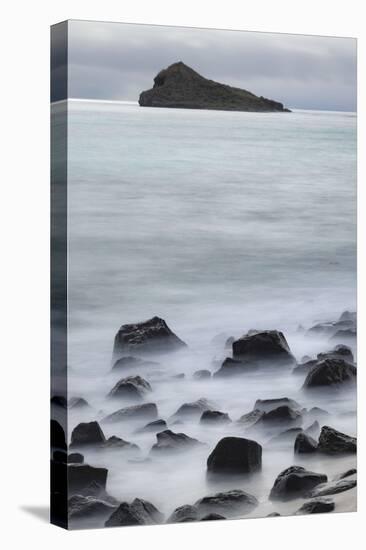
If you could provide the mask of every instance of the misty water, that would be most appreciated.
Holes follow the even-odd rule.
[[[278,448],[268,443],[275,433],[249,431],[234,422],[242,415],[252,410],[256,399],[291,397],[308,409],[316,405],[331,413],[325,423],[350,435],[356,435],[356,389],[336,389],[322,393],[301,390],[305,376],[293,376],[291,369],[279,370],[262,369],[239,378],[195,380],[192,375],[199,369],[217,370],[231,349],[224,349],[225,336],[239,337],[250,329],[282,329],[297,360],[332,348],[336,342],[308,336],[298,325],[306,329],[318,321],[338,319],[343,310],[356,310],[356,115],[351,113],[298,111],[291,113],[242,113],[143,108],[119,103],[68,101],[68,251],[69,299],[68,396],[81,396],[91,404],[90,410],[69,410],[69,433],[81,421],[97,420],[130,403],[105,397],[117,380],[132,372],[149,380],[153,390],[144,401],[157,403],[158,417],[166,420],[172,431],[185,433],[207,444],[196,450],[172,456],[148,456],[156,435],[135,433],[146,421],[101,425],[106,436],[116,435],[141,447],[135,458],[122,450],[84,451],[86,463],[108,467],[107,491],[121,501],[140,497],[152,502],[167,516],[179,505],[192,504],[203,496],[231,488],[244,489],[261,500],[258,508],[249,515],[262,516],[271,512],[294,513],[301,503],[271,504],[267,498],[278,472],[296,463],[332,477],[355,465],[355,457],[329,458],[316,454],[305,458],[294,456],[293,445]],[[115,373],[111,373],[113,338],[121,324],[143,321],[155,315],[164,318],[172,330],[188,344],[188,350],[154,358],[158,366]],[[263,446],[263,470],[246,478],[225,478],[214,482],[206,477],[206,459],[215,445],[224,435],[240,435],[259,441]],[[204,397],[214,402],[217,410],[227,412],[234,423],[209,427],[199,424],[198,417],[173,426],[172,416],[181,404]],[[338,509],[355,509],[354,492],[351,501],[341,500]],[[304,415],[304,428],[315,420]],[[173,378],[183,372],[185,379]]]

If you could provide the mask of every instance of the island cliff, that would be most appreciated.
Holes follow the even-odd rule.
[[[167,68],[160,71],[154,79],[154,86],[150,90],[144,91],[139,95],[139,106],[174,108],[201,109],[255,112],[290,112],[282,103],[256,95],[246,90],[219,83],[205,78],[180,61],[171,65]]]

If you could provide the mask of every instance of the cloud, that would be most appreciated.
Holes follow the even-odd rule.
[[[79,21],[69,21],[69,97],[137,101],[141,91],[151,88],[154,76],[163,68],[180,59],[207,78],[248,89],[253,92],[283,102],[289,107],[354,111],[356,107],[356,39],[343,38],[201,29]]]

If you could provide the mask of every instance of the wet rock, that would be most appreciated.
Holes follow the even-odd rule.
[[[357,483],[357,479],[341,479],[343,480],[334,481],[324,484],[320,485],[313,490],[310,495],[312,497],[319,497],[337,494],[341,493],[356,487]]]
[[[76,426],[72,432],[70,448],[92,445],[99,445],[104,444],[106,440],[103,432],[99,425],[99,423],[95,421],[85,423],[81,423]]]
[[[307,454],[316,452],[317,448],[317,443],[313,438],[309,436],[304,433],[299,433],[296,438],[294,446],[294,452],[298,454]]]
[[[228,357],[224,361],[221,366],[220,369],[213,374],[214,377],[228,377],[246,374],[256,366],[253,362],[245,361],[241,361],[237,359],[233,359]]]
[[[215,404],[211,402],[204,398],[200,398],[196,402],[186,403],[180,406],[173,416],[184,417],[200,416],[204,411],[209,410],[215,410]]]
[[[198,440],[190,437],[183,433],[176,433],[170,430],[165,430],[156,434],[157,439],[157,443],[152,446],[151,452],[167,452],[186,451],[196,447],[202,445]]]
[[[318,364],[311,369],[306,377],[303,387],[306,388],[311,388],[343,384],[346,382],[355,382],[357,372],[355,366],[350,364],[343,360],[339,359],[327,359],[316,363]]]
[[[206,380],[210,378],[211,378],[211,373],[210,371],[205,369],[202,369],[195,372],[194,371],[193,377],[194,379],[199,380]]]
[[[146,321],[133,324],[128,324],[121,326],[115,337],[114,346],[114,356],[116,357],[130,354],[136,352],[142,353],[161,352],[170,352],[187,347],[185,343],[173,333],[164,320],[156,316]]]
[[[65,397],[63,396],[58,395],[54,395],[51,399],[51,405],[65,409],[67,408],[67,401]]]
[[[282,398],[266,399],[257,399],[253,408],[253,410],[259,410],[267,413],[279,407],[286,406],[296,410],[299,410],[301,407],[295,400],[285,397]]]
[[[120,409],[108,415],[102,419],[102,422],[109,423],[119,422],[124,421],[129,421],[132,419],[138,419],[151,420],[155,419],[158,415],[158,411],[157,407],[155,403],[145,403],[147,404],[136,405]]]
[[[335,508],[335,503],[328,499],[317,499],[306,502],[299,508],[295,514],[296,515],[310,514],[325,513],[332,512]]]
[[[200,521],[210,521],[223,520],[227,519],[224,516],[216,513],[210,513],[203,517],[202,517]]]
[[[306,496],[309,494],[312,489],[318,485],[327,481],[327,476],[325,475],[309,471],[302,467],[298,466],[291,466],[280,473],[276,479],[270,493],[269,500],[281,500],[286,501]]]
[[[142,399],[147,393],[152,391],[150,384],[146,380],[139,376],[129,376],[118,381],[109,393],[108,396],[112,397],[125,398],[132,398]]]
[[[68,404],[70,409],[85,409],[90,407],[89,403],[83,398],[79,397],[74,397],[69,400],[69,404]]]
[[[68,514],[69,520],[92,518],[98,517],[102,519],[111,515],[111,514],[116,508],[116,506],[97,498],[91,496],[73,495],[68,501]]]
[[[105,527],[136,525],[150,525],[162,523],[163,519],[163,515],[159,511],[152,503],[138,498],[136,498],[132,503],[122,502],[105,523]]]
[[[154,433],[162,431],[167,427],[165,420],[161,419],[159,419],[148,423],[143,427],[136,431],[139,433]]]
[[[68,456],[67,460],[69,464],[83,464],[84,462],[84,457],[82,454],[78,453],[70,453]]]
[[[197,521],[199,520],[199,515],[197,506],[192,505],[184,505],[175,509],[174,511],[168,519],[166,523],[181,523]]]
[[[195,504],[200,515],[204,515],[213,513],[223,515],[229,517],[238,514],[248,514],[258,506],[258,500],[252,495],[241,490],[231,490],[229,491],[216,493],[216,494],[199,499]]]
[[[235,437],[223,437],[218,443],[207,459],[207,469],[209,473],[232,474],[242,474],[254,472],[261,469],[262,459],[262,447],[255,441],[243,438]]]
[[[138,357],[130,356],[124,356],[115,361],[112,368],[113,371],[129,370],[133,368],[137,368],[154,367],[159,365],[159,362],[145,360]]]
[[[50,438],[51,448],[56,449],[66,449],[67,445],[66,444],[65,433],[60,423],[55,420],[51,419],[50,424]]]
[[[317,360],[320,361],[327,359],[343,359],[349,363],[353,363],[354,359],[352,351],[350,347],[345,345],[340,344],[335,346],[332,350],[322,353],[317,354]]]
[[[232,422],[228,414],[220,411],[216,411],[208,410],[203,412],[200,419],[200,423],[220,424],[224,424]]]
[[[85,464],[69,464],[67,469],[68,475],[68,486],[70,494],[74,494],[94,483],[99,486],[103,490],[105,490],[108,470],[104,468],[95,467]]]
[[[252,330],[245,335],[233,342],[233,357],[236,359],[252,361],[263,363],[278,364],[294,364],[295,360],[291,352],[285,337],[282,332],[276,330],[258,331]]]
[[[338,481],[357,474],[357,470],[356,468],[352,468],[340,474],[334,478],[334,481]]]
[[[336,455],[341,454],[357,453],[357,438],[347,435],[332,428],[328,426],[323,426],[319,437],[318,446],[318,451],[323,453]]]

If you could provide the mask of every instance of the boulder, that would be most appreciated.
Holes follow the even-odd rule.
[[[338,385],[348,382],[355,382],[357,371],[354,365],[352,365],[341,359],[327,359],[317,363],[309,372],[306,377],[303,387],[306,388],[311,388]]]
[[[200,416],[204,411],[209,410],[215,410],[215,404],[211,402],[204,398],[201,398],[194,402],[186,403],[180,406],[173,416],[176,417],[189,417]]]
[[[356,487],[357,483],[357,479],[341,479],[343,480],[333,481],[325,484],[321,484],[312,491],[310,495],[312,497],[320,497],[337,494],[341,493]]]
[[[248,428],[254,426],[263,416],[264,412],[256,409],[252,411],[243,415],[239,418],[238,423]]]
[[[80,464],[84,463],[84,457],[82,454],[78,453],[74,452],[76,453],[70,453],[67,458],[68,463],[71,464]]]
[[[66,443],[65,434],[64,430],[60,424],[60,423],[53,419],[51,419],[50,424],[50,443],[52,449],[60,449],[65,450],[67,446]]]
[[[67,469],[68,479],[68,487],[70,495],[77,493],[81,490],[85,489],[89,486],[94,483],[99,486],[103,490],[105,490],[108,470],[104,468],[95,467],[85,464],[69,464]]]
[[[210,378],[211,378],[211,373],[209,370],[205,369],[202,369],[195,372],[194,371],[193,377],[194,379],[199,380],[206,380]]]
[[[102,419],[102,422],[108,423],[112,423],[125,421],[129,421],[133,419],[150,420],[156,419],[158,415],[158,411],[157,407],[155,403],[145,403],[147,404],[136,405],[123,408],[116,411],[108,415]]]
[[[198,508],[193,505],[184,505],[175,509],[168,519],[166,523],[182,523],[189,522],[198,521],[199,517]]]
[[[335,508],[335,503],[328,499],[317,499],[315,500],[311,500],[305,503],[299,508],[295,514],[296,515],[310,514],[325,513],[332,512]]]
[[[318,451],[327,454],[337,455],[340,454],[352,454],[357,452],[357,438],[347,435],[332,428],[328,426],[323,426],[319,437],[318,446]]]
[[[116,508],[116,506],[92,496],[74,495],[68,500],[68,514],[69,520],[83,519],[96,518],[96,517],[103,518],[109,517]]]
[[[285,337],[283,333],[276,330],[258,331],[252,330],[237,340],[233,342],[233,357],[237,359],[257,362],[262,363],[287,365],[291,364],[295,364],[295,360],[291,352]]]
[[[220,492],[200,499],[194,504],[198,509],[198,513],[200,516],[213,513],[228,516],[228,517],[239,514],[242,515],[249,513],[258,506],[258,500],[252,495],[241,490],[231,490],[224,492]]]
[[[114,356],[119,357],[136,352],[143,353],[160,352],[158,353],[175,351],[186,347],[186,344],[174,334],[163,319],[156,316],[148,320],[140,323],[122,325],[116,335],[114,343]]]
[[[190,450],[195,447],[202,445],[198,440],[190,437],[183,433],[176,433],[170,430],[165,430],[156,434],[157,442],[151,449],[151,452],[168,452],[185,451]]]
[[[268,412],[264,412],[257,423],[265,423],[278,424],[280,423],[302,425],[302,414],[298,411],[293,409],[286,405],[284,405],[273,409]]]
[[[119,437],[115,436],[110,436],[105,442],[102,446],[103,448],[120,450],[122,449],[128,451],[136,451],[140,450],[138,446],[128,441],[126,441]]]
[[[205,78],[180,60],[160,71],[154,79],[154,86],[149,90],[142,92],[139,97],[139,105],[143,107],[159,107],[238,111],[261,112],[290,112],[284,108],[283,104],[273,100],[257,96],[246,90],[219,83]]]
[[[90,407],[89,403],[83,398],[81,397],[74,397],[70,399],[68,405],[70,410],[71,409],[85,409]]]
[[[223,362],[219,370],[218,370],[212,375],[215,377],[228,377],[241,375],[246,374],[257,365],[252,362],[246,361],[242,361],[237,359],[233,359],[228,357]]]
[[[342,359],[350,363],[354,363],[354,358],[352,350],[349,346],[340,344],[335,346],[332,350],[325,352],[317,354],[317,360],[320,361],[327,359]]]
[[[157,508],[151,503],[142,499],[136,498],[132,503],[122,502],[105,523],[105,527],[136,525],[150,525],[162,523],[163,519],[163,516]]]
[[[137,429],[137,433],[154,433],[162,431],[167,428],[167,426],[166,421],[162,419],[159,419],[148,423],[143,427],[138,430]]]
[[[152,391],[150,384],[146,380],[139,376],[129,376],[118,381],[109,393],[108,396],[113,397],[132,399],[136,398],[141,400],[147,393]]]
[[[159,365],[159,362],[145,360],[138,357],[130,356],[123,356],[115,361],[112,368],[112,371],[130,370],[136,368],[154,367]]]
[[[302,467],[298,466],[291,466],[280,473],[276,479],[269,496],[269,500],[281,500],[286,501],[307,496],[314,487],[327,481],[327,476],[325,475],[309,471]]]
[[[357,470],[356,468],[352,468],[348,470],[344,472],[343,472],[335,477],[334,480],[335,481],[341,480],[346,478],[357,474]]]
[[[279,407],[286,406],[296,410],[300,410],[300,406],[295,400],[285,397],[281,398],[265,399],[257,399],[253,408],[253,410],[259,410],[263,412],[267,413]]]
[[[311,437],[304,433],[299,433],[296,438],[294,446],[294,452],[298,454],[307,454],[316,452],[317,448],[317,442]]]
[[[350,328],[348,329],[342,329],[335,332],[330,339],[335,341],[342,342],[346,340],[347,341],[351,341],[356,339],[357,335],[357,330],[354,328]]]
[[[223,437],[217,444],[207,459],[207,469],[209,473],[220,474],[245,474],[257,471],[261,469],[262,459],[262,447],[255,441],[243,438],[235,437]]]
[[[213,424],[224,424],[232,422],[228,414],[220,411],[216,411],[208,410],[203,412],[200,419],[200,423]]]
[[[101,445],[105,443],[106,439],[102,430],[98,422],[96,420],[91,422],[78,424],[72,431],[70,448],[92,445]]]
[[[311,369],[312,368],[317,365],[318,361],[317,359],[312,359],[314,360],[309,360],[305,362],[298,364],[297,365],[297,366],[293,368],[292,373],[296,375],[306,375]]]

